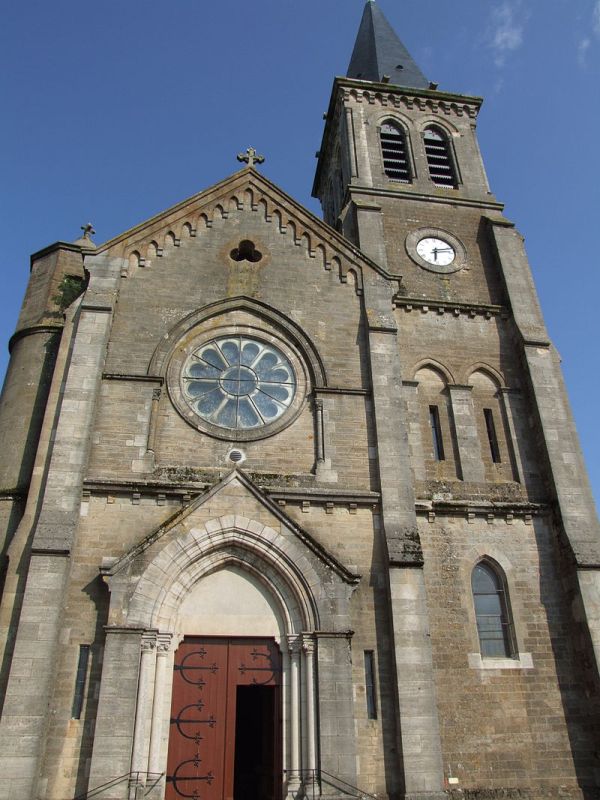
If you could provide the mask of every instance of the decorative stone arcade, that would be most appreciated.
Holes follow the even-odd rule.
[[[272,762],[279,775],[279,789],[274,796],[293,798],[303,795],[305,783],[312,782],[319,767],[355,785],[355,752],[348,603],[356,578],[322,552],[319,559],[308,539],[302,543],[295,531],[269,527],[245,517],[228,515],[189,529],[181,520],[163,538],[103,569],[111,596],[96,733],[89,787],[99,786],[120,774],[133,773],[129,788],[116,786],[112,798],[165,797],[175,651],[192,637],[216,637],[202,641],[252,643],[270,641],[281,658],[281,708],[279,742]],[[239,487],[246,479],[234,472],[208,496],[226,485]],[[224,779],[232,787],[232,753],[224,753],[230,768]],[[186,516],[189,523],[199,508],[193,505]],[[338,736],[320,735],[320,731],[346,731]],[[219,800],[227,795],[211,792],[208,800]]]

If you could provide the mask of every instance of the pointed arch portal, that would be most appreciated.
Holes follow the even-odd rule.
[[[165,799],[174,800],[183,797],[201,797],[205,800],[219,800],[232,797],[236,800],[276,800],[281,794],[282,727],[281,722],[282,657],[280,648],[272,638],[207,637],[189,636],[183,639],[176,651],[174,660]]]
[[[215,570],[206,572],[186,595],[178,610],[178,630],[183,637],[174,655],[165,800],[200,796],[205,800],[217,800],[232,797],[236,800],[276,800],[280,793],[282,762],[282,691],[283,663],[280,643],[285,640],[288,623],[282,602],[254,571],[241,559],[228,555],[218,559]],[[200,627],[205,635],[197,636]]]
[[[153,544],[141,571],[134,558],[116,565],[108,577],[113,618],[127,619],[127,629],[141,642],[130,770],[138,786],[157,779],[157,796],[170,800],[199,797],[203,800],[279,800],[301,796],[319,767],[339,772],[318,735],[319,677],[351,686],[347,606],[352,583],[335,574],[331,563],[326,566],[298,538],[243,517],[231,515],[206,521],[201,527],[178,527],[168,542]],[[92,773],[103,760],[99,738],[92,759]],[[112,671],[109,646],[102,671]],[[352,715],[350,690],[348,708],[342,713]]]

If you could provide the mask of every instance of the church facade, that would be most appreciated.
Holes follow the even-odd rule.
[[[0,407],[2,552],[0,798],[16,800],[77,798],[243,800],[309,798],[595,798],[600,793],[600,531],[556,353],[547,335],[521,237],[488,186],[475,132],[481,98],[443,92],[425,78],[374,2],[367,2],[347,75],[335,79],[313,186],[325,219],[318,219],[261,174],[252,148],[241,171],[103,244],[94,245],[89,228],[76,243],[59,242],[32,256],[31,276],[15,334]]]

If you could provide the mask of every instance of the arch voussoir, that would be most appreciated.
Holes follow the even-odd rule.
[[[324,606],[322,592],[314,592],[323,583],[302,543],[262,523],[240,514],[226,514],[187,530],[183,530],[155,555],[139,577],[130,599],[128,614],[129,623],[147,628],[176,631],[178,610],[188,594],[203,577],[230,564],[254,574],[278,602],[290,633],[318,629],[320,616],[318,606]]]

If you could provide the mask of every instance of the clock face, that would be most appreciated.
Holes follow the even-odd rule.
[[[436,237],[424,237],[417,243],[416,248],[418,255],[431,265],[442,267],[448,266],[453,263],[456,257],[456,252],[453,246],[446,241]]]

